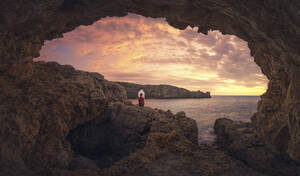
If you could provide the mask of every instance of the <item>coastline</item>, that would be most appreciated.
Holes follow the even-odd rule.
[[[203,92],[199,90],[197,91],[191,91],[184,88],[177,87],[172,85],[163,85],[165,84],[157,85],[143,85],[134,83],[124,82],[115,82],[117,83],[126,89],[128,99],[136,98],[139,90],[143,89],[146,95],[146,98],[150,99],[167,99],[188,98],[211,98],[210,92]]]

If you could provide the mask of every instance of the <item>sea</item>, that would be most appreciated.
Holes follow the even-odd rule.
[[[257,103],[261,97],[258,96],[212,96],[212,98],[194,99],[145,99],[145,106],[147,106],[164,110],[171,110],[174,114],[181,111],[185,112],[187,117],[194,119],[197,123],[198,129],[198,138],[199,144],[211,144],[215,141],[215,136],[213,132],[213,127],[216,119],[221,118],[226,118],[231,119],[237,121],[250,122],[250,119],[257,110]],[[133,99],[131,101],[135,104],[137,104],[137,100]]]

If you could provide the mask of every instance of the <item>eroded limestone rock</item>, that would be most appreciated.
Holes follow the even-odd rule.
[[[246,163],[250,166],[268,174],[281,176],[282,175],[300,175],[300,165],[296,162],[290,159],[284,152],[279,150],[274,146],[267,143],[260,139],[256,134],[252,124],[251,123],[237,122],[225,118],[223,119],[218,119],[216,122],[214,127],[216,135],[216,143],[224,149],[229,155],[233,156]]]
[[[258,173],[225,154],[215,147],[198,147],[197,142],[198,132],[196,122],[186,117],[184,111],[174,114],[169,111],[155,110],[147,107],[142,108],[127,101],[124,88],[117,84],[107,81],[99,73],[90,73],[76,70],[70,66],[63,66],[53,62],[48,63],[37,62],[33,64],[33,78],[19,85],[22,89],[9,89],[13,92],[5,96],[14,94],[19,96],[7,99],[7,106],[2,105],[0,109],[5,117],[1,116],[0,143],[0,175],[48,176],[67,175],[109,176],[126,175],[158,175],[162,176],[171,175],[217,175],[224,172],[228,175],[237,175],[244,173],[251,175],[257,175]]]
[[[115,162],[139,149],[141,149],[145,146],[148,136],[153,133],[168,133],[176,131],[196,145],[198,143],[197,139],[198,129],[195,121],[188,118],[183,114],[178,115],[171,114],[167,114],[163,111],[154,110],[150,108],[142,108],[135,105],[126,105],[122,103],[114,103],[107,108],[105,113],[93,120],[85,124],[79,126],[72,130],[67,138],[70,142],[76,155],[82,155],[91,159],[98,164],[99,168],[106,168],[111,166]]]
[[[65,168],[73,158],[73,154],[69,143],[65,139],[70,130],[81,124],[91,120],[102,114],[110,102],[117,101],[126,101],[126,93],[124,88],[117,84],[105,80],[102,75],[95,73],[89,73],[75,70],[72,66],[62,66],[56,63],[51,63],[39,62],[33,64],[33,75],[31,79],[19,85],[20,89],[10,89],[6,90],[5,103],[1,105],[0,110],[1,114],[0,143],[0,165],[6,165],[10,163],[18,168],[24,168],[57,167]],[[12,95],[16,96],[10,97]]]
[[[101,116],[72,130],[69,135],[68,140],[71,141],[74,151],[78,155],[71,164],[72,174],[81,173],[88,174],[88,169],[95,172],[94,175],[119,176],[133,176],[137,175],[158,176],[168,176],[219,175],[249,175],[258,176],[263,175],[249,168],[240,162],[227,156],[215,146],[197,145],[197,126],[195,121],[185,116],[184,112],[180,112],[175,114],[169,111],[164,111],[147,107],[143,108],[129,103],[125,104],[118,102],[110,105],[105,113]],[[66,174],[66,170],[53,170],[49,173],[56,174]],[[94,168],[95,164],[99,168]],[[84,155],[89,158],[81,157]]]

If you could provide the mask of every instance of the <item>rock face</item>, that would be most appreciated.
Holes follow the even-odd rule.
[[[33,169],[45,167],[67,167],[73,156],[73,152],[70,145],[65,139],[70,130],[101,115],[107,107],[110,102],[119,101],[123,102],[127,100],[125,89],[119,85],[104,79],[103,76],[97,73],[89,73],[75,70],[72,66],[62,66],[56,63],[51,63],[39,62],[33,64],[33,74],[31,80],[28,80],[21,85],[22,90],[6,90],[11,93],[6,95],[6,104],[2,104],[1,109],[0,148],[0,165],[3,166],[11,165],[17,168],[7,167],[1,168],[1,172],[5,173],[6,169],[10,170],[6,172],[18,171],[21,168]],[[16,93],[14,98],[9,96]]]
[[[118,84],[106,80],[99,73],[89,73],[75,70],[72,66],[62,66],[56,63],[35,62],[33,66],[32,80],[23,86],[27,93],[8,101],[19,100],[10,107],[5,107],[7,119],[1,119],[0,168],[0,175],[50,176],[63,175],[113,176],[124,175],[192,175],[217,175],[224,172],[228,175],[235,175],[246,173],[252,175],[260,174],[233,159],[227,156],[215,147],[204,147],[200,148],[197,144],[198,132],[196,122],[186,117],[183,111],[174,115],[170,111],[154,110],[150,108],[141,108],[126,101],[125,89]]]
[[[256,135],[252,123],[235,122],[231,120],[223,118],[225,119],[218,119],[216,122],[214,127],[216,135],[216,143],[228,152],[228,154],[243,161],[248,165],[256,169],[271,175],[279,176],[286,175],[300,175],[300,165],[296,162],[290,159],[290,158],[275,147],[265,142]]]
[[[206,93],[199,91],[190,91],[186,89],[173,86],[169,85],[143,85],[125,82],[116,82],[125,88],[127,93],[127,98],[133,99],[137,98],[137,94],[140,89],[144,89],[146,96],[146,98],[155,99],[164,99],[185,98],[211,98],[210,93]]]
[[[130,104],[126,105],[122,103],[114,103],[105,110],[107,111],[97,118],[72,130],[67,138],[69,140],[73,147],[75,154],[83,156],[95,161],[100,168],[106,168],[111,166],[115,162],[139,149],[142,149],[145,145],[149,135],[155,133],[160,133],[167,134],[172,132],[172,131],[180,133],[185,138],[194,144],[198,144],[198,129],[195,121],[187,118],[183,112],[174,115],[170,112],[166,112],[158,110],[155,111],[150,108],[142,108]]]
[[[127,102],[125,89],[118,84],[106,80],[99,73],[90,73],[76,70],[70,66],[62,66],[56,63],[35,62],[31,79],[18,86],[22,87],[22,90],[15,89],[5,90],[11,94],[3,95],[7,97],[6,104],[1,105],[0,152],[0,175],[25,176],[48,176],[67,175],[78,176],[85,175],[89,176],[150,175],[157,176],[180,175],[216,175],[223,173],[230,175],[236,175],[243,174],[256,175],[260,174],[228,156],[215,147],[197,146],[198,132],[196,122],[185,116],[184,112],[173,114],[169,111],[155,110],[148,108],[142,108]],[[8,95],[19,95],[13,98]]]
[[[258,111],[252,122],[255,132],[263,142],[273,146],[296,161],[300,161],[300,55],[300,27],[299,0],[250,0],[246,1],[224,0],[175,0],[169,1],[141,0],[45,0],[41,1],[29,0],[25,1],[11,0],[1,0],[0,5],[0,95],[0,135],[1,147],[0,156],[2,163],[1,171],[5,172],[5,165],[22,169],[25,163],[31,164],[30,160],[21,160],[32,153],[36,158],[40,158],[35,166],[54,163],[64,166],[69,157],[68,145],[59,141],[68,133],[68,129],[72,129],[100,113],[108,100],[115,98],[100,92],[92,101],[99,102],[93,105],[89,103],[89,80],[98,80],[94,76],[76,83],[72,82],[74,77],[67,74],[63,76],[71,81],[66,82],[55,78],[56,72],[50,70],[44,72],[50,65],[45,65],[44,70],[38,70],[32,60],[39,55],[39,51],[44,41],[56,38],[80,25],[88,25],[95,21],[107,16],[124,16],[129,12],[151,17],[165,17],[169,24],[179,29],[185,29],[188,25],[199,27],[199,32],[205,33],[209,30],[219,30],[224,34],[232,34],[248,42],[251,54],[269,80],[267,92],[262,96],[258,106]],[[122,88],[110,83],[112,89],[118,92],[122,92]],[[46,151],[57,155],[46,157],[40,154]],[[165,135],[165,139],[175,140],[177,138]],[[39,74],[44,75],[41,80],[36,78]],[[67,91],[62,88],[65,84],[69,86]],[[60,156],[59,162],[57,157],[59,152]],[[84,96],[79,92],[84,91]],[[41,97],[45,98],[45,102]]]
[[[129,103],[123,103],[117,102],[112,104],[108,107],[106,112],[94,119],[71,130],[67,138],[70,142],[76,156],[71,162],[68,169],[55,169],[45,172],[50,175],[75,175],[126,176],[138,175],[159,176],[206,175],[250,175],[257,176],[264,175],[250,169],[240,162],[227,156],[215,146],[197,146],[197,126],[195,121],[187,118],[183,112],[173,114],[169,111],[155,110],[147,107],[143,108]]]

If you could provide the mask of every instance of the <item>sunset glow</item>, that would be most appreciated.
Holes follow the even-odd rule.
[[[40,53],[41,57],[36,60],[54,61],[64,64],[68,64],[73,66],[77,69],[94,72],[98,72],[106,77],[106,79],[113,81],[124,81],[142,84],[169,84],[193,90],[210,91],[212,95],[259,95],[265,92],[267,80],[262,74],[259,67],[255,64],[249,50],[247,43],[234,36],[228,35],[223,35],[217,31],[210,31],[208,35],[205,35],[197,33],[197,27],[193,29],[189,27],[185,30],[178,30],[168,25],[164,19],[159,19],[147,18],[136,15],[130,14],[125,17],[108,17],[96,22],[90,26],[81,26],[71,32],[64,34],[63,38],[46,42]]]

